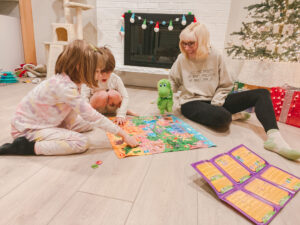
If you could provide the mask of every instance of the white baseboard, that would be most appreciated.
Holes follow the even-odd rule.
[[[115,71],[116,74],[120,76],[123,81],[125,85],[130,85],[144,87],[151,87],[156,88],[157,86],[157,82],[161,79],[167,79],[168,77],[168,75],[164,74],[157,74],[143,73],[119,71]]]

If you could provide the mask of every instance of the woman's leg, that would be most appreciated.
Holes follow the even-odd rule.
[[[231,115],[232,114],[223,107],[211,105],[210,102],[198,101],[191,101],[193,102],[188,102],[182,105],[181,107],[181,111],[183,115],[189,119],[198,123],[216,128],[220,128],[229,127],[230,124],[232,120]]]
[[[236,93],[229,94],[225,101],[223,107],[233,114],[240,112],[250,107],[255,107],[255,112],[258,119],[260,121],[266,132],[271,129],[278,129],[271,99],[269,91],[265,89],[255,89],[257,90],[252,90]]]
[[[241,111],[253,106],[255,107],[255,112],[258,119],[260,121],[266,132],[268,137],[267,141],[264,142],[264,148],[268,150],[273,151],[289,159],[295,160],[300,158],[300,152],[291,148],[285,141],[282,137],[279,131],[277,124],[269,91],[262,89],[257,89],[248,91],[230,94],[227,97],[223,106],[230,112],[233,114]]]

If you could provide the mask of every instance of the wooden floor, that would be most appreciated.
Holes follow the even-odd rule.
[[[188,123],[216,144],[214,148],[160,154],[119,159],[115,155],[106,138],[105,134],[99,129],[87,134],[93,143],[92,149],[83,154],[68,156],[49,157],[37,156],[28,157],[20,156],[0,156],[0,225],[7,225],[100,225],[242,225],[251,223],[236,211],[219,200],[211,188],[192,168],[190,164],[196,161],[207,159],[226,151],[240,144],[244,144],[273,164],[300,177],[300,162],[292,162],[262,148],[266,135],[254,115],[246,122],[233,122],[229,132],[219,133],[205,127],[184,119]],[[33,84],[17,84],[8,86],[0,86],[0,120],[1,128],[0,143],[11,141],[10,132],[10,120],[17,104],[24,95],[36,85]],[[130,108],[142,115],[157,115],[158,111],[154,102],[157,96],[156,90],[151,89],[133,88],[128,88],[130,99]],[[300,224],[300,194],[298,194],[280,213],[271,223],[271,225],[295,225]],[[283,124],[279,124],[283,136],[292,147],[300,149],[300,129]],[[90,167],[98,160],[102,160],[103,164],[97,170]],[[183,118],[177,109],[174,115]]]

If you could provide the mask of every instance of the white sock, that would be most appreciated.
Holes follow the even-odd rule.
[[[265,149],[273,151],[289,159],[295,160],[299,158],[300,158],[300,152],[292,149],[285,141],[281,135],[278,129],[272,129],[267,132],[268,139],[264,143],[264,147]]]

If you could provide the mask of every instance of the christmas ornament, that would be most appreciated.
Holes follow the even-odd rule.
[[[187,22],[185,16],[183,14],[181,23],[184,27],[185,26]]]
[[[130,19],[130,22],[133,23],[135,22],[135,13],[133,13]]]
[[[125,14],[124,14],[120,17],[121,21],[124,21],[125,17]]]
[[[279,26],[281,25],[277,24],[274,24],[273,27],[273,33],[279,33]]]
[[[157,20],[154,30],[155,32],[159,32],[159,22]]]
[[[196,23],[197,21],[195,15],[194,18],[193,23]]]
[[[170,20],[168,28],[169,31],[172,31],[173,29],[173,27],[172,20]]]
[[[124,36],[125,35],[125,31],[123,25],[121,25],[120,34],[122,36]]]
[[[167,22],[163,20],[164,21],[154,20],[154,21],[149,19],[147,23],[147,18],[143,18],[142,16],[136,16],[135,18],[135,13],[132,13],[131,10],[128,10],[128,13],[132,14],[131,15],[129,19],[130,23],[134,23],[136,22],[135,19],[142,20],[141,28],[144,30],[148,28],[148,22],[150,25],[155,24],[154,29],[155,32],[159,32],[159,24],[161,24],[163,26],[168,26],[168,29],[170,31],[172,31],[174,29],[173,24],[174,22],[176,25],[179,24],[179,23],[184,26],[187,25],[187,20],[185,16],[187,14],[183,14],[181,18],[179,17],[175,17],[174,15],[174,18],[170,19],[169,24],[170,25],[167,25]],[[124,24],[123,27],[121,27],[120,33],[123,37],[124,33],[125,35]],[[121,17],[122,23],[123,23],[125,18],[125,14],[124,13]],[[193,14],[190,12],[189,11],[187,15],[191,16]],[[194,16],[194,18],[194,23],[196,20]],[[155,21],[157,22],[154,22]],[[152,26],[151,27],[152,29]]]
[[[146,19],[144,19],[144,21],[141,27],[143,27],[141,28],[145,30],[147,28]]]

